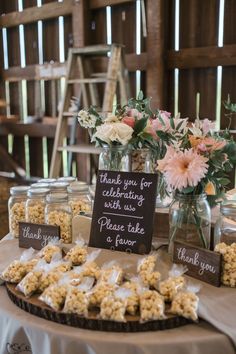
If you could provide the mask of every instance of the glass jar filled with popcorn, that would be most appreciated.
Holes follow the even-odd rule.
[[[25,205],[27,198],[27,192],[30,188],[27,186],[15,186],[10,189],[10,195],[11,195],[8,202],[9,224],[9,229],[11,234],[15,237],[19,237],[19,222],[25,222]]]
[[[45,217],[46,224],[50,225],[59,226],[60,228],[60,232],[61,240],[65,243],[72,243],[72,211],[70,206],[68,203],[68,195],[65,193],[51,193],[46,196],[46,200]]]
[[[59,193],[67,194],[67,188],[70,184],[68,182],[64,182],[59,181],[52,183],[50,186],[50,191],[52,194]]]
[[[91,203],[89,200],[88,196],[89,194],[88,187],[86,184],[82,184],[75,182],[74,182],[67,188],[69,201],[69,205],[71,206],[72,212],[73,217],[82,213],[89,213],[91,210]]]
[[[224,242],[224,243],[229,245],[235,242],[236,242],[236,200],[226,200],[221,203],[220,210],[220,214],[216,222],[214,230],[214,244],[216,245],[219,243]]]
[[[43,188],[32,188],[28,190],[27,194],[28,198],[26,202],[26,222],[28,222],[38,224],[44,224],[45,222],[45,212],[46,200],[46,196],[50,191],[49,189]]]

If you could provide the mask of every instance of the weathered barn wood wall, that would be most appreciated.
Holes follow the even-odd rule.
[[[236,13],[236,2],[232,0],[225,0],[223,11],[223,47],[218,47],[219,19],[222,15],[221,0],[78,0],[65,0],[61,2],[46,0],[2,0],[0,4],[0,25],[2,34],[0,38],[0,57],[1,75],[0,96],[4,97],[6,93],[10,101],[11,113],[20,115],[22,122],[29,116],[42,116],[50,117],[42,123],[0,125],[1,144],[10,151],[11,143],[7,136],[9,132],[14,135],[12,154],[17,161],[28,170],[30,175],[42,176],[47,174],[51,156],[56,117],[58,104],[60,100],[61,80],[65,72],[64,62],[69,47],[107,43],[107,6],[110,6],[111,20],[111,41],[125,44],[126,61],[131,83],[131,95],[135,96],[137,88],[136,70],[140,71],[142,88],[145,94],[153,97],[153,106],[173,112],[178,111],[184,116],[188,116],[194,119],[196,115],[196,94],[200,92],[200,117],[217,118],[219,127],[223,128],[227,126],[227,121],[220,103],[230,92],[232,101],[236,101],[236,88],[234,84],[236,77],[236,34],[233,26]],[[136,28],[137,8],[144,3],[147,28],[141,23],[140,53],[137,54],[136,37]],[[59,25],[64,31],[63,49],[59,47]],[[218,66],[222,66],[222,88],[217,80]],[[20,45],[20,24],[24,29],[24,46]],[[40,54],[40,46],[39,29],[42,25],[42,37],[43,53]],[[8,53],[4,53],[3,39],[6,35]],[[25,65],[22,61],[21,50],[25,51]],[[179,35],[175,36],[178,22],[179,20]],[[79,131],[79,138],[83,139],[83,132]],[[104,62],[97,62],[98,67],[102,67]],[[236,129],[236,118],[231,128]],[[221,113],[217,113],[217,102]],[[8,66],[6,69],[6,56],[8,60]],[[27,90],[27,97],[25,97],[25,86]],[[59,23],[63,17],[63,25]],[[23,6],[20,12],[19,4]],[[144,35],[146,28],[148,36]],[[85,173],[80,177],[85,178]]]

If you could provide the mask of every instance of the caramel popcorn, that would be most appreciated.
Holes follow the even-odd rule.
[[[41,250],[38,254],[40,258],[44,259],[47,263],[50,263],[52,259],[52,257],[56,254],[61,254],[61,248],[58,246],[50,243],[43,248]]]
[[[150,272],[145,271],[141,271],[139,274],[141,280],[144,286],[147,287],[153,288],[157,290],[158,288],[158,282],[159,282],[161,278],[161,274],[157,271],[149,273]]]
[[[46,217],[46,220],[47,224],[57,226],[61,227],[60,228],[60,232],[61,238],[64,243],[71,243],[72,241],[72,224],[71,215],[67,212],[66,212],[59,210],[49,211]]]
[[[126,311],[131,315],[135,315],[137,312],[139,305],[139,297],[137,292],[138,288],[138,286],[136,282],[130,281],[128,281],[121,285],[125,288],[130,290],[131,292],[127,299]]]
[[[195,293],[189,292],[185,291],[187,292],[179,292],[174,298],[172,302],[170,312],[177,315],[196,321],[198,318],[197,312],[199,299],[197,295]]]
[[[39,287],[42,274],[42,271],[31,271],[23,278],[17,286],[17,290],[18,290],[23,293],[26,297],[30,297],[32,294],[36,292]]]
[[[44,224],[45,222],[45,203],[41,201],[35,201],[34,204],[28,205],[26,209],[26,222],[34,223],[39,224]]]
[[[56,285],[52,285],[46,288],[42,294],[40,295],[39,300],[40,300],[45,303],[49,306],[56,311],[58,311],[63,307],[66,297],[68,290],[68,286],[64,284],[62,285],[54,284]]]
[[[101,270],[100,277],[100,281],[105,282],[111,282],[116,284],[119,285],[122,283],[124,275],[124,270],[118,265],[111,265],[110,267],[108,263],[107,267],[103,267]]]
[[[80,199],[82,200],[77,199],[79,200],[73,200],[69,201],[69,205],[71,206],[72,211],[72,215],[73,217],[80,214],[80,212],[85,212],[83,213],[90,212],[91,210],[90,205],[86,199]]]
[[[61,261],[63,262],[59,262],[59,264],[54,267],[53,266],[53,271],[55,271],[63,273],[70,271],[72,267],[72,263],[69,261]]]
[[[133,151],[132,154],[132,172],[146,172],[146,161],[148,150],[144,149],[143,151]]]
[[[91,307],[99,307],[104,297],[106,297],[113,294],[112,293],[115,291],[115,285],[102,282],[96,285],[92,291],[89,298],[89,302]]]
[[[236,243],[232,243],[231,245],[227,245],[224,243],[220,243],[215,246],[215,252],[222,254],[223,262],[222,268],[221,279],[222,283],[227,286],[234,287],[236,286]]]
[[[64,307],[63,312],[68,313],[74,313],[80,316],[85,316],[85,318],[88,314],[88,306],[89,304],[88,295],[79,289],[75,287],[70,287],[67,294]]]
[[[24,222],[25,220],[25,201],[20,201],[22,202],[17,202],[10,208],[9,213],[9,226],[10,232],[15,238],[19,237],[19,222]]]
[[[166,302],[171,301],[172,301],[174,297],[177,293],[179,290],[183,289],[186,284],[186,282],[183,276],[178,276],[176,277],[170,277],[167,279],[159,283],[159,291],[161,295],[163,295]]]
[[[146,272],[152,273],[154,270],[156,262],[156,256],[152,255],[142,258],[138,265],[137,269],[138,273],[142,273],[143,272],[148,273]]]
[[[8,282],[15,283],[19,283],[24,277],[27,273],[27,270],[26,263],[19,260],[15,260],[2,272],[1,277],[3,280]]]
[[[86,262],[82,267],[82,275],[85,277],[93,277],[97,280],[99,279],[101,272],[100,268],[99,267],[96,263],[97,262]]]
[[[37,264],[39,260],[40,259],[34,258],[30,260],[25,262],[26,272],[27,273],[31,272],[33,269]]]
[[[141,322],[152,320],[157,320],[164,319],[165,317],[164,312],[165,306],[163,297],[156,291],[154,290],[145,290],[140,296],[140,318]]]
[[[109,296],[107,296],[102,300],[100,309],[100,318],[104,320],[110,320],[119,322],[123,322],[125,321],[125,317],[124,317],[126,309],[126,303],[120,298],[118,298],[113,295]]]
[[[74,266],[80,265],[84,263],[86,261],[87,255],[87,249],[83,246],[79,245],[75,245],[74,247],[69,250],[65,257],[65,260],[70,260]]]
[[[41,293],[42,292],[48,287],[53,284],[57,283],[62,276],[63,275],[59,272],[54,270],[47,272],[45,272],[42,274],[39,286],[37,290]]]

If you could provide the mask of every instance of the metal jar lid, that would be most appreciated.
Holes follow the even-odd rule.
[[[50,191],[50,189],[44,188],[32,188],[28,190],[27,195],[27,196],[31,198],[32,197],[46,196]]]
[[[42,178],[44,179],[40,179],[36,182],[41,183],[46,183],[50,184],[56,182],[56,179],[54,178]]]
[[[28,190],[29,190],[30,187],[28,186],[13,186],[15,187],[11,187],[10,190],[10,194],[13,195],[26,195]]]
[[[50,184],[48,183],[40,182],[40,183],[38,182],[36,183],[34,183],[30,185],[30,189],[40,189],[44,188],[48,189],[50,186]]]
[[[66,182],[70,184],[76,181],[76,177],[70,176],[66,176],[68,177],[62,177],[58,178],[58,180],[56,181],[61,182]]]

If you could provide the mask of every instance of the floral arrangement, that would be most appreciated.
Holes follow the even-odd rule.
[[[134,149],[149,148],[156,154],[156,158],[163,157],[166,151],[165,146],[169,144],[174,139],[181,138],[188,122],[187,119],[182,119],[178,116],[174,118],[171,117],[171,113],[161,110],[152,111],[150,106],[151,98],[144,98],[142,90],[136,98],[131,98],[125,106],[116,106],[113,113],[109,113],[105,116],[99,112],[96,107],[92,106],[87,110],[80,110],[78,114],[78,121],[81,126],[89,130],[91,141],[96,143],[97,146],[108,145],[128,145]]]
[[[159,159],[157,168],[164,176],[167,186],[176,192],[188,195],[198,195],[205,192],[210,198],[213,201],[220,197],[225,190],[225,186],[229,183],[228,174],[233,168],[236,162],[236,145],[229,133],[229,129],[222,132],[214,132],[214,123],[207,119],[200,120],[198,119],[193,123],[189,123],[185,128],[182,136],[173,138],[170,144],[166,146],[166,152],[163,158]]]

